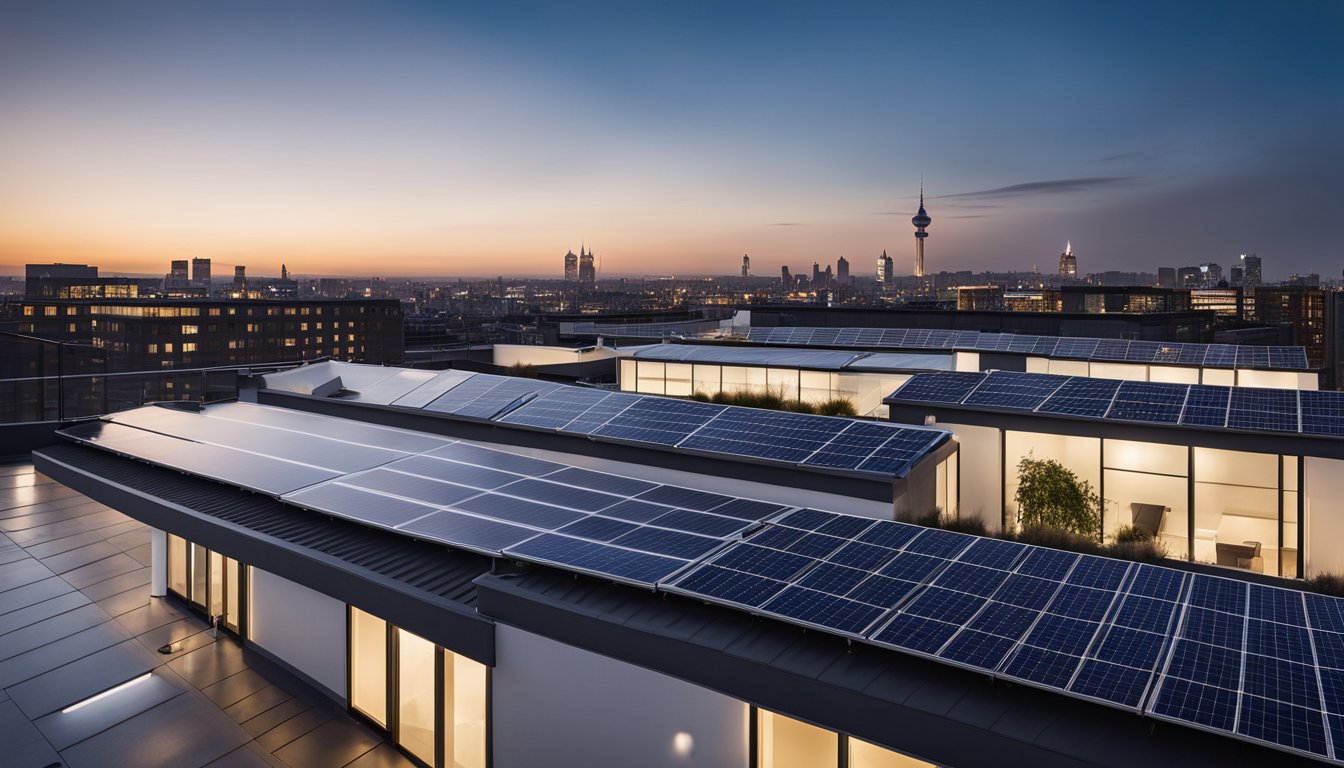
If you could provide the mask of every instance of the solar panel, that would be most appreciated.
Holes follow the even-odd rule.
[[[1116,380],[1079,377],[1069,377],[1046,401],[1039,406],[1038,412],[1102,418],[1108,411],[1121,382]]]
[[[1179,421],[1189,389],[1188,385],[1126,381],[1119,387],[1107,416],[1112,419],[1153,423],[1175,424]]]
[[[1301,409],[1301,427],[1303,433],[1310,434],[1344,437],[1344,393],[1328,391],[1301,390],[1299,394]]]
[[[504,554],[525,560],[557,566],[570,570],[645,587],[651,587],[689,565],[688,560],[656,554],[555,534],[543,534],[505,549]]]
[[[1269,348],[1261,346],[1240,346],[1237,351],[1236,364],[1237,368],[1267,368],[1270,364]]]
[[[936,373],[919,374],[911,378],[894,393],[893,397],[904,401],[942,403],[961,403],[972,390],[986,378],[986,374],[971,372],[940,372]]]
[[[1299,428],[1299,408],[1296,390],[1255,389],[1244,387],[1234,387],[1231,392],[1227,426],[1233,429],[1298,432]]]
[[[593,430],[592,434],[616,439],[674,446],[703,426],[725,409],[724,407],[689,401],[683,401],[660,398],[642,397],[598,428]]]
[[[1228,407],[1230,400],[1230,388],[1205,385],[1190,385],[1186,403],[1179,424],[1195,426],[1227,427]]]
[[[1205,349],[1204,367],[1231,368],[1235,367],[1238,346],[1223,344],[1210,344]]]
[[[1058,389],[1063,382],[1061,377],[1045,374],[994,372],[989,375],[965,397],[963,404],[1026,410],[1033,410]]]
[[[1122,361],[1127,359],[1127,355],[1130,341],[1121,339],[1098,339],[1090,359],[1097,360]]]
[[[575,415],[583,413],[611,395],[601,390],[578,387],[563,387],[543,393],[513,410],[498,420],[505,423],[517,424],[547,429],[562,429],[575,419]]]
[[[1301,347],[1268,347],[1269,361],[1269,366],[1273,368],[1305,370],[1309,368],[1305,350]]]
[[[770,459],[795,463],[805,460],[848,426],[849,422],[837,419],[816,419],[801,415],[753,409],[736,409],[718,415],[679,443],[678,447]]]
[[[1069,359],[1092,359],[1100,340],[1096,339],[1076,338],[1061,338],[1055,344],[1054,357]]]

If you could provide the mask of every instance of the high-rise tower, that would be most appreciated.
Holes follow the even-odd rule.
[[[564,279],[568,282],[577,282],[579,278],[578,256],[570,250],[564,255]]]
[[[920,204],[917,214],[910,220],[916,229],[915,234],[916,242],[914,272],[915,277],[921,277],[925,276],[924,265],[924,241],[928,235],[925,230],[931,223],[931,218],[927,213],[924,207],[923,192],[921,183],[920,198]]]
[[[1071,246],[1071,241],[1067,241],[1065,250],[1061,254],[1059,264],[1059,274],[1062,280],[1067,281],[1076,279],[1077,273],[1077,262]]]
[[[744,254],[742,258],[741,275],[744,279],[750,276],[750,260],[748,255]]]
[[[591,285],[596,283],[596,272],[594,262],[594,254],[590,251],[586,251],[582,245],[579,257],[579,261],[578,274],[579,282]]]
[[[838,258],[836,265],[836,279],[838,284],[846,286],[849,282],[849,262],[842,256]]]

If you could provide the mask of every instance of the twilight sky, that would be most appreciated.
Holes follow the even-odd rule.
[[[967,3],[706,2],[255,2],[14,0],[0,4],[0,273],[15,273],[30,261],[87,262],[110,272],[166,273],[170,258],[212,257],[217,276],[239,263],[256,275],[278,274],[282,260],[298,275],[559,275],[563,253],[585,241],[601,256],[604,275],[735,273],[745,252],[759,275],[847,258],[864,275],[883,248],[909,273],[913,253],[912,216],[922,173],[931,217],[928,269],[1054,269],[1065,240],[1073,240],[1081,272],[1232,261],[1243,251],[1262,255],[1267,279],[1310,270],[1339,279],[1344,261],[1344,2]]]

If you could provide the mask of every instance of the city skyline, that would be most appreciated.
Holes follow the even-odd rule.
[[[926,254],[926,271],[1052,269],[1063,240],[1080,242],[1081,272],[1234,261],[1240,253],[1259,252],[1277,277],[1300,271],[1337,276],[1344,229],[1330,209],[1330,186],[1344,174],[1344,153],[1333,139],[1344,122],[1344,61],[1328,38],[1344,19],[1339,5],[1302,2],[1275,16],[1250,3],[1200,8],[1102,9],[1043,4],[1006,10],[987,5],[821,8],[736,5],[443,8],[437,5],[231,6],[227,17],[197,7],[151,3],[88,6],[45,3],[6,9],[0,29],[0,93],[13,106],[0,139],[0,273],[18,274],[27,262],[85,262],[109,273],[163,274],[170,259],[212,258],[221,269],[243,263],[256,275],[278,274],[283,261],[300,274],[408,276],[559,276],[563,251],[582,241],[602,255],[601,276],[735,274],[741,253],[751,254],[757,275],[842,257],[865,266],[886,249],[901,275],[913,271],[911,231],[922,173],[933,227]]]

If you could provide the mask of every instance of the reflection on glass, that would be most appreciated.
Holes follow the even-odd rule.
[[[351,705],[383,727],[387,727],[387,641],[386,622],[356,608],[351,608]]]
[[[223,617],[224,611],[224,600],[226,592],[224,577],[224,559],[222,555],[211,551],[208,556],[209,565],[210,595],[209,615],[213,617]]]
[[[190,598],[191,602],[204,610],[206,606],[208,569],[207,552],[206,547],[196,544],[191,544],[192,555],[190,568],[192,588]]]
[[[236,632],[239,630],[239,600],[242,586],[241,581],[241,569],[238,562],[230,557],[225,559],[225,574],[226,592],[224,622],[225,626]]]
[[[838,734],[787,717],[763,710],[758,710],[758,768],[820,768],[837,766],[838,761]]]
[[[848,744],[849,768],[921,768],[934,765],[851,737]]]
[[[188,555],[187,542],[182,538],[169,533],[168,543],[169,587],[172,591],[184,598],[188,596],[187,576],[188,568]]]
[[[486,749],[486,666],[469,659],[444,650],[444,722],[445,754],[452,768],[484,768]]]

